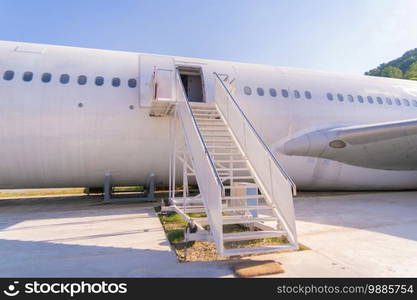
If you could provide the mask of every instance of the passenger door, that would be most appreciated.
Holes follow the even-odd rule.
[[[148,55],[142,55],[140,58],[140,107],[147,107],[151,106],[152,101],[175,101],[175,68],[173,60],[171,57],[164,57]]]

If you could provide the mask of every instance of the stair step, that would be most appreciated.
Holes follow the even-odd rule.
[[[223,216],[222,220],[222,224],[224,225],[239,224],[249,224],[253,223],[266,222],[277,221],[277,217],[262,217],[242,216]],[[203,226],[208,224],[208,220],[205,216],[201,218],[194,218],[194,221],[198,223]]]
[[[236,180],[241,179],[250,179],[254,180],[255,179],[251,176],[235,176],[231,177],[227,176],[227,177],[220,176],[222,180],[232,179]]]
[[[228,160],[218,159],[214,159],[215,162],[220,163],[243,163],[248,161],[244,159],[242,160],[243,159],[235,160]]]
[[[238,149],[238,147],[236,146],[225,146],[211,145],[207,145],[207,148],[214,149]]]
[[[259,186],[255,184],[250,184],[246,185],[236,185],[228,186],[224,186],[225,189],[234,189],[251,188],[259,188]]]
[[[186,213],[205,213],[206,211],[204,207],[205,206],[195,206],[197,207],[192,206],[184,207],[178,206],[178,208],[179,208],[185,212]]]
[[[227,216],[223,217],[223,225],[238,224],[247,224],[260,222],[271,221],[277,221],[277,218],[275,217],[253,217],[235,216]]]
[[[200,131],[203,132],[229,132],[228,129],[215,129],[211,128],[209,129],[205,129],[200,127]]]
[[[219,118],[203,118],[195,117],[195,120],[198,121],[211,121],[209,120],[217,121],[221,121],[221,119]],[[201,122],[196,122],[199,123]]]
[[[213,122],[207,123],[200,122],[198,123],[199,127],[222,127],[227,128],[227,126],[222,122],[221,124],[220,122],[217,124]]]
[[[216,107],[213,103],[197,102],[189,102],[191,107],[194,109],[198,109],[199,108],[203,109],[212,108],[216,108]]]
[[[224,200],[235,200],[252,199],[262,199],[266,197],[263,195],[246,195],[244,196],[225,196],[221,198]]]
[[[221,120],[219,116],[213,115],[205,115],[207,116],[203,118],[203,116],[199,114],[193,116],[197,119],[196,120],[200,121],[205,120],[205,121],[210,120]]]
[[[217,168],[217,171],[250,171],[250,169],[248,168]]]
[[[219,113],[217,111],[213,111],[214,112],[203,113],[199,113],[201,112],[192,113],[195,115],[193,116],[204,117],[220,117]]]
[[[215,108],[192,108],[192,111],[195,112],[217,112],[217,109]]]
[[[231,137],[231,135],[229,134],[210,134],[202,133],[203,137]]]
[[[210,155],[223,156],[227,155],[236,156],[238,155],[243,156],[240,152],[210,152]]]
[[[205,140],[206,145],[208,143],[234,143],[234,141],[230,139],[226,140]]]
[[[257,247],[239,248],[227,249],[223,250],[222,255],[225,256],[233,256],[244,255],[253,254],[268,253],[280,251],[294,250],[297,248],[289,244],[282,244],[284,245],[268,246]]]
[[[257,210],[255,211],[263,210],[261,211],[268,210],[272,210],[273,208],[269,206],[237,206],[235,207],[231,207],[223,208],[222,211],[225,212],[242,211],[242,210],[247,211]]]
[[[203,204],[203,202],[201,198],[186,198],[186,203],[189,204]],[[174,198],[171,198],[176,205],[183,204],[184,202],[182,197],[178,197]]]
[[[245,232],[223,233],[223,241],[233,241],[246,240],[250,240],[268,238],[279,237],[286,234],[286,232],[284,231],[248,231],[246,232]]]

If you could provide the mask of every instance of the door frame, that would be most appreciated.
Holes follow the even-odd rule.
[[[188,69],[193,71],[197,71],[196,74],[197,76],[197,72],[200,76],[201,82],[201,86],[203,98],[203,101],[200,103],[205,103],[207,102],[206,87],[205,81],[204,72],[202,65],[197,65],[185,64],[177,63],[176,66],[176,72],[178,72],[179,77],[181,74],[181,69],[185,70]]]

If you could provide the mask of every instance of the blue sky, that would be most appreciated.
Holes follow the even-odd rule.
[[[65,1],[35,0],[0,0],[0,39],[74,46],[176,55],[286,66],[360,74],[377,65],[402,55],[405,51],[417,47],[417,0],[411,0],[226,0],[118,0],[69,0]]]

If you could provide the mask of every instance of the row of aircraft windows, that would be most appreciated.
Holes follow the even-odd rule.
[[[270,96],[272,97],[276,97],[277,95],[277,90],[273,88],[270,88],[269,91]],[[244,93],[247,95],[252,95],[252,90],[250,87],[246,86],[245,88],[244,86]],[[286,89],[282,89],[281,91],[281,95],[286,98],[290,97],[289,96],[289,91]],[[265,94],[264,89],[259,87],[256,90],[257,94],[260,96],[264,96]],[[310,91],[305,91],[304,93],[304,97],[307,99],[312,99],[312,95]],[[301,92],[297,90],[294,90],[294,97],[297,98],[301,98]]]
[[[379,103],[377,104],[384,104],[384,102],[389,105],[393,105],[394,103],[399,106],[403,105],[406,106],[410,106],[410,100],[406,99],[393,98],[387,97],[383,98],[378,96],[376,97],[368,96],[367,95],[366,100],[369,104]],[[340,93],[336,95],[337,100],[341,102],[345,101],[345,99],[344,95]],[[364,103],[366,98],[360,95],[359,95],[355,97],[359,103]],[[329,101],[334,101],[335,99],[334,95],[331,93],[327,93],[326,96]],[[350,94],[346,96],[346,98],[348,102],[354,102],[355,98],[351,95]],[[412,105],[416,107],[417,107],[417,101],[415,100],[411,100]]]
[[[3,73],[3,79],[9,81],[13,79],[15,75],[15,71],[8,70]],[[68,84],[70,81],[70,74],[61,74],[58,81],[62,84]],[[23,81],[28,82],[32,81],[34,74],[29,71],[23,73],[22,78]],[[41,81],[45,83],[49,83],[52,79],[52,73],[43,73],[41,77]],[[79,75],[76,82],[80,85],[83,85],[87,84],[87,76],[83,75]],[[110,84],[114,87],[119,87],[121,84],[121,79],[117,77],[113,77]],[[101,76],[97,76],[94,80],[96,86],[103,86],[105,79]],[[137,85],[137,80],[133,78],[127,80],[127,84],[129,88],[135,88]]]
[[[345,97],[344,95],[339,93],[335,96],[331,93],[327,93],[326,96],[329,101],[333,101],[336,99],[341,102],[345,102],[345,98],[349,102],[353,103],[355,100],[354,96],[350,95],[350,94]],[[389,105],[393,105],[394,103],[399,106],[401,105],[410,106],[410,101],[407,99],[401,99],[397,98],[391,99],[393,98],[385,97],[385,103]],[[383,98],[378,96],[378,97],[367,96],[366,101],[370,104],[376,103],[383,104],[384,102]],[[287,98],[291,95],[287,89],[282,89],[280,94],[285,98]],[[264,88],[257,87],[256,91],[259,96],[265,96]],[[277,93],[276,89],[270,87],[269,91],[270,97],[276,97]],[[243,88],[246,95],[252,95],[252,89],[247,86]],[[298,99],[301,98],[301,92],[295,89],[293,92],[294,97]],[[305,91],[303,96],[307,99],[312,99],[312,95],[310,91]],[[365,103],[365,97],[358,95],[356,98],[359,103]],[[410,100],[413,106],[417,107],[417,100]]]

